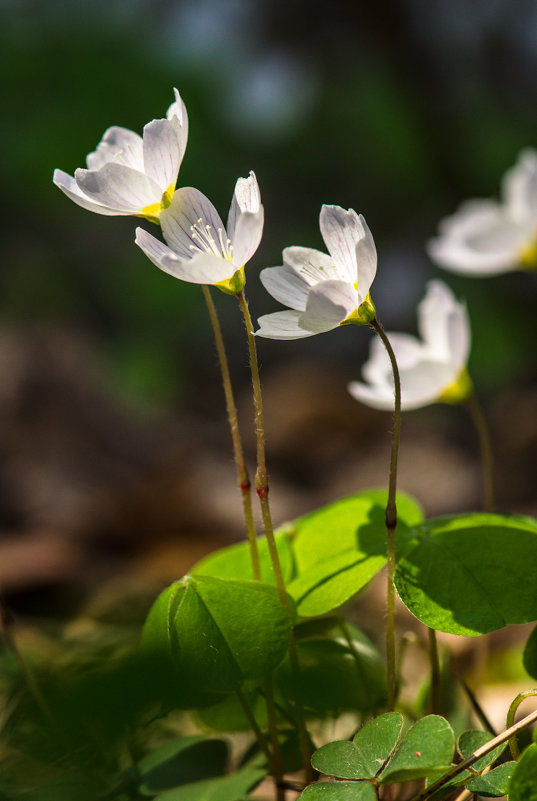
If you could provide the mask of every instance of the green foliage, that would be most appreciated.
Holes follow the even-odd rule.
[[[467,789],[484,797],[498,797],[503,796],[507,793],[511,776],[516,763],[511,761],[505,763],[485,774],[469,781],[465,784]]]
[[[243,801],[247,794],[259,784],[266,774],[266,770],[259,758],[241,767],[230,775],[213,778],[195,782],[171,789],[157,796],[155,801]]]
[[[296,646],[300,671],[295,677],[287,660],[276,673],[276,680],[284,698],[299,696],[308,716],[320,718],[339,715],[344,712],[355,711],[365,714],[375,713],[384,706],[386,695],[386,674],[381,656],[364,634],[349,625],[350,642],[325,638],[300,641]]]
[[[225,771],[228,759],[228,746],[223,740],[207,739],[201,735],[194,735],[181,738],[164,745],[149,754],[139,762],[138,769],[141,779],[140,792],[145,795],[152,796],[167,789],[223,775]]]
[[[228,579],[253,579],[249,542],[241,542],[218,550],[208,555],[195,565],[191,572],[196,575],[205,575]],[[289,533],[287,527],[275,533],[275,538],[283,576],[285,582],[289,582],[293,577],[295,572],[293,555]],[[265,537],[259,537],[257,541],[262,580],[268,583],[275,584],[275,580],[267,542]]]
[[[275,668],[284,658],[289,643],[290,625],[288,617],[280,602],[275,587],[261,582],[215,578],[207,576],[187,576],[161,593],[149,614],[142,635],[142,654],[159,661],[161,655],[186,690],[186,694],[228,692],[239,688],[247,679],[258,678]]]
[[[338,741],[329,743],[321,747],[312,757],[312,764],[319,772],[340,778],[355,779],[372,779],[380,772],[392,753],[400,738],[403,727],[403,717],[398,713],[388,713],[368,722],[355,736],[352,742],[348,741]]]
[[[463,516],[433,520],[421,526],[422,537],[418,545],[402,558],[397,567],[395,581],[400,597],[411,612],[421,621],[432,628],[454,634],[477,635],[496,630],[509,623],[522,623],[537,619],[537,586],[534,580],[537,570],[537,522],[529,518],[484,514],[469,514]]]
[[[432,770],[436,770],[443,765],[449,765],[453,757],[454,745],[454,736],[452,728],[445,719],[437,715],[430,715],[419,720],[403,735],[387,765],[380,775],[380,781],[390,783],[428,777]]]
[[[376,801],[377,796],[372,785],[368,783],[352,783],[342,782],[330,783],[324,782],[310,785],[299,797],[300,801]]]
[[[508,786],[508,795],[509,801],[537,801],[537,744],[532,744],[524,751],[514,767],[512,773]]]
[[[280,528],[276,533],[276,541],[288,592],[296,601],[298,614],[303,617],[322,615],[337,608],[354,596],[382,569],[386,561],[386,533],[384,516],[387,494],[384,490],[369,490],[343,499],[307,514]],[[251,579],[252,573],[248,544],[240,543],[217,551],[200,561],[193,569],[194,574],[209,575],[224,578]],[[398,511],[397,543],[400,554],[412,542],[415,535],[412,527],[423,520],[422,510],[411,497],[399,492],[397,497]],[[262,576],[265,581],[274,582],[268,549],[265,538],[258,538]]]
[[[460,755],[463,760],[469,758],[476,750],[484,745],[492,739],[493,735],[488,732],[477,730],[469,730],[462,733],[459,738],[457,744],[457,749]],[[503,743],[475,762],[472,766],[473,771],[479,772],[495,762],[507,747],[507,743]]]
[[[451,763],[454,749],[454,735],[450,725],[445,719],[435,715],[430,715],[416,722],[407,732],[403,734],[403,718],[397,713],[387,713],[367,724],[355,737],[352,743],[348,741],[338,741],[325,745],[315,753],[312,759],[313,766],[322,773],[340,778],[387,783],[403,782],[427,777]]]
[[[537,625],[532,631],[526,643],[523,654],[523,664],[526,671],[532,678],[537,679]]]

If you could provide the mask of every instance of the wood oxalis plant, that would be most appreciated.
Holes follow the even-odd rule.
[[[260,244],[265,220],[255,173],[236,182],[226,226],[210,201],[195,188],[175,188],[187,140],[187,112],[177,90],[166,117],[146,124],[142,136],[120,127],[110,128],[74,178],[57,169],[53,182],[79,206],[102,215],[134,215],[161,227],[158,237],[138,227],[135,242],[155,265],[173,277],[202,286],[219,357],[244,516],[245,542],[215,551],[160,594],[147,616],[136,657],[136,672],[151,689],[139,726],[175,710],[188,710],[200,733],[189,733],[134,756],[128,769],[121,765],[98,799],[156,798],[160,801],[240,801],[258,796],[262,781],[277,801],[376,801],[510,796],[511,801],[537,800],[537,742],[519,751],[515,736],[537,718],[535,712],[515,724],[516,698],[503,733],[492,732],[481,710],[479,728],[464,730],[460,722],[442,716],[450,660],[439,655],[435,631],[478,637],[510,624],[537,621],[537,519],[495,513],[490,441],[467,368],[471,333],[466,309],[441,280],[431,281],[418,308],[419,338],[383,331],[371,293],[377,267],[376,245],[363,217],[352,210],[323,204],[319,224],[327,253],[299,245],[284,248],[281,265],[261,271],[262,285],[287,309],[261,317],[255,331],[245,294],[246,266]],[[318,335],[344,325],[369,326],[376,335],[361,381],[352,382],[348,390],[359,401],[395,414],[387,488],[356,493],[274,529],[270,509],[257,346],[261,338],[290,340]],[[465,404],[475,422],[483,465],[483,510],[426,521],[418,501],[396,490],[401,413],[435,402]],[[503,202],[475,201],[441,224],[439,236],[429,246],[430,256],[445,268],[480,276],[536,264],[537,154],[527,151],[505,178]],[[210,286],[237,300],[245,324],[250,357],[258,465],[252,485],[244,458],[225,348]],[[403,648],[396,645],[394,593],[422,624],[430,655],[431,674],[427,696],[404,706],[397,700]],[[386,576],[386,626],[384,656],[340,611],[384,569]],[[525,650],[525,668],[537,679],[537,635],[531,635]],[[257,535],[252,506],[257,495],[264,531]],[[44,711],[47,707],[46,685],[39,687],[27,673]],[[331,741],[334,721],[340,722],[341,737]],[[251,738],[229,738],[230,734],[249,731]]]

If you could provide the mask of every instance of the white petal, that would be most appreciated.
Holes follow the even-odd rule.
[[[372,384],[389,386],[391,392],[393,385],[392,369],[390,360],[383,342],[378,336],[371,341],[369,360],[363,365],[362,372],[365,379]],[[424,358],[424,345],[414,337],[408,334],[387,332],[386,335],[394,352],[399,369],[408,369],[414,366]]]
[[[246,264],[256,251],[259,246],[262,237],[264,221],[264,211],[262,205],[260,209],[257,213],[251,213],[245,212],[240,214],[235,229],[234,236],[229,235],[233,246],[233,260],[235,265],[239,268]]]
[[[450,354],[450,362],[457,376],[467,364],[469,356],[471,343],[471,329],[466,307],[464,304],[458,304],[457,308],[450,316],[448,323],[448,335]]]
[[[424,359],[414,366],[400,371],[402,400],[402,409],[414,408],[436,402],[447,387],[455,381],[458,376],[451,365]]]
[[[184,145],[186,146],[188,135],[188,117],[186,107],[177,89],[174,88],[175,101],[168,108],[166,115],[167,119],[170,119],[175,116],[179,121],[183,130],[183,137]]]
[[[416,409],[437,401],[446,387],[457,377],[446,365],[430,361],[421,361],[406,370],[400,370],[401,388],[401,406],[403,411]],[[389,383],[377,384],[366,384],[359,382],[351,382],[348,387],[350,393],[357,399],[374,408],[393,411],[395,399],[393,385],[393,376]]]
[[[152,262],[153,264],[166,272],[171,272],[163,266],[165,260],[170,261],[174,260],[178,261],[177,257],[169,247],[141,227],[137,227],[136,230],[135,242]]]
[[[216,284],[232,277],[235,271],[234,265],[219,257],[204,253],[200,253],[193,258],[182,259],[157,239],[142,229],[138,228],[136,234],[136,243],[157,267],[176,278],[192,283],[201,284]]]
[[[267,291],[277,300],[284,305],[296,310],[305,311],[308,294],[309,285],[296,271],[285,265],[263,269],[260,274],[260,280]]]
[[[450,355],[450,349],[448,323],[450,317],[457,309],[459,305],[449,288],[442,282],[438,280],[434,280],[427,283],[425,296],[418,306],[418,328],[422,338],[433,354],[443,361],[449,361]]]
[[[323,205],[320,214],[320,230],[328,250],[332,257],[339,272],[339,279],[348,281],[353,285],[358,279],[356,256],[356,249],[358,242],[366,237],[362,219],[353,209],[346,210],[338,206],[330,205]]]
[[[114,125],[106,130],[96,150],[87,156],[87,165],[90,170],[98,170],[107,163],[111,162],[132,168],[143,172],[142,138],[131,130]]]
[[[318,283],[328,280],[340,280],[340,273],[334,265],[331,256],[315,249],[298,246],[292,246],[284,249],[282,256],[284,265],[288,267],[301,276],[301,277],[309,286],[313,286]]]
[[[258,336],[266,338],[282,340],[292,340],[312,336],[314,332],[302,328],[299,324],[299,320],[301,313],[297,311],[283,311],[262,316],[257,320],[260,327],[255,333]]]
[[[146,174],[158,184],[163,194],[170,186],[175,186],[180,165],[182,161],[186,144],[178,117],[174,116],[170,119],[153,120],[144,127],[143,140],[143,151],[144,167]]]
[[[360,239],[356,246],[357,278],[359,301],[361,303],[365,300],[376,274],[377,266],[377,254],[375,244],[372,236],[363,216],[359,214],[359,219],[363,227],[364,233],[364,238]]]
[[[510,251],[506,253],[485,253],[476,251],[463,242],[448,238],[438,238],[428,241],[426,248],[427,252],[431,259],[439,266],[457,273],[481,277],[493,276],[516,269],[518,262],[518,254]]]
[[[315,333],[331,330],[344,321],[358,307],[358,296],[356,290],[350,285],[343,281],[325,281],[312,287],[309,292],[305,311],[300,318],[300,324],[305,328]]]
[[[393,388],[378,386],[373,386],[357,381],[349,383],[347,388],[350,394],[357,400],[373,408],[386,411],[394,411],[395,398]]]
[[[527,221],[533,225],[537,225],[537,152],[529,149],[524,151],[520,154],[517,164],[504,175],[502,191],[509,215],[514,220],[523,223]]]
[[[169,207],[161,212],[160,221],[165,240],[175,253],[184,258],[192,258],[200,246],[201,240],[195,236],[192,227],[201,226],[206,232],[206,226],[211,226],[206,236],[210,236],[217,245],[219,241],[218,229],[222,229],[222,236],[226,239],[226,234],[217,211],[209,200],[195,188],[188,187],[179,189],[175,192]]]
[[[257,214],[261,209],[261,202],[260,193],[256,177],[253,171],[250,171],[248,178],[239,178],[236,183],[226,226],[229,238],[234,242],[236,225],[241,214],[247,212],[253,214]]]
[[[99,171],[91,171],[79,169],[75,172],[75,179],[80,189],[93,200],[108,207],[135,214],[145,207],[160,202],[162,194],[157,184],[151,179],[142,173],[125,166],[114,163],[107,163]]]
[[[103,215],[110,216],[125,215],[130,213],[128,212],[107,207],[95,202],[89,198],[81,191],[73,177],[61,170],[55,169],[53,177],[53,182],[72,200],[78,205],[88,210]]]
[[[519,223],[510,218],[498,204],[491,201],[469,201],[461,206],[454,216],[444,219],[439,226],[440,236],[428,243],[427,249],[430,256],[437,264],[452,271],[476,275],[492,275],[516,268],[521,251],[532,237],[533,228]]]

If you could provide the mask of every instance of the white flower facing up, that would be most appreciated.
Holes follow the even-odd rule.
[[[399,369],[401,382],[401,405],[403,410],[411,410],[436,402],[458,403],[463,401],[472,393],[472,386],[466,367],[470,346],[470,327],[465,304],[458,303],[448,287],[438,280],[428,282],[425,296],[418,307],[418,325],[421,341],[413,336],[401,333],[387,333],[395,354]],[[394,386],[391,364],[381,339],[375,338],[371,345],[370,357],[361,370],[367,383],[351,382],[347,388],[354,398],[374,408],[385,410],[394,410]]]
[[[288,340],[311,336],[349,323],[366,324],[375,319],[375,308],[368,293],[376,273],[377,257],[373,238],[362,215],[333,205],[323,205],[320,215],[320,229],[329,254],[309,248],[294,246],[283,250],[283,265],[262,270],[259,278],[272,297],[291,309],[262,316],[258,321],[260,328],[256,332],[257,336],[275,339]]]
[[[520,154],[517,164],[506,173],[503,180],[501,202],[490,200],[477,200],[465,202],[454,215],[443,220],[439,226],[439,236],[428,243],[428,253],[435,263],[449,270],[475,276],[489,276],[517,269],[537,269],[537,151],[525,150]]]
[[[161,211],[170,204],[175,188],[179,169],[186,147],[188,131],[188,121],[186,109],[178,91],[174,88],[175,100],[168,109],[166,118],[153,120],[144,126],[143,137],[128,129],[116,126],[107,129],[96,150],[87,156],[87,169],[77,169],[73,177],[57,168],[54,173],[53,182],[79,206],[102,215],[130,215],[143,217],[158,224]]]
[[[162,211],[160,221],[165,244],[140,227],[136,231],[136,243],[154,264],[166,273],[185,281],[200,284],[215,285],[227,294],[235,294],[241,291],[245,284],[244,266],[257,249],[262,238],[264,214],[255,173],[251,171],[248,178],[239,178],[236,184],[228,216],[227,226],[224,226],[213,204],[198,190],[188,187],[177,190],[168,208]]]

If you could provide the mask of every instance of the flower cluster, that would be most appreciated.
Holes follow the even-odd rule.
[[[87,156],[87,169],[77,169],[72,177],[59,169],[54,172],[54,183],[79,206],[102,215],[132,215],[160,225],[164,241],[137,227],[135,242],[159,269],[178,279],[197,284],[213,285],[229,295],[241,292],[246,282],[245,267],[260,245],[265,215],[255,174],[237,180],[225,226],[210,200],[194,187],[175,188],[187,141],[188,117],[184,103],[175,88],[175,99],[164,116],[145,125],[142,135],[118,126],[108,128],[95,151]],[[319,227],[328,252],[297,246],[284,248],[281,265],[261,270],[260,279],[267,291],[288,309],[259,317],[258,337],[286,340],[308,337],[349,324],[378,324],[370,290],[378,267],[374,239],[362,215],[335,205],[322,205]],[[537,152],[526,150],[504,178],[501,202],[489,200],[470,201],[441,223],[438,237],[428,243],[428,253],[437,264],[453,271],[482,276],[520,268],[537,268]],[[420,339],[401,333],[388,334],[400,369],[402,389],[402,408],[411,409],[437,401],[461,402],[472,390],[466,367],[470,344],[470,329],[466,309],[440,281],[431,281],[417,311]],[[374,340],[369,360],[363,367],[364,382],[352,382],[348,389],[355,398],[378,409],[393,409],[394,386],[390,361],[380,340]]]

